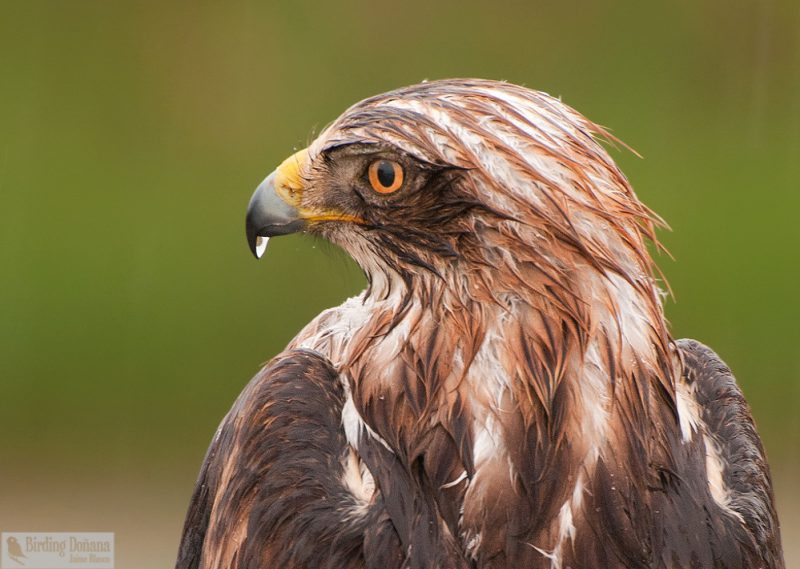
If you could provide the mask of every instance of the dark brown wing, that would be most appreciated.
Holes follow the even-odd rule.
[[[190,506],[184,523],[183,534],[179,548],[176,569],[196,569],[201,567],[200,563],[204,541],[208,526],[215,493],[218,487],[221,470],[217,454],[220,444],[220,437],[223,431],[224,422],[218,429],[206,455],[190,502]]]
[[[575,545],[565,555],[563,566],[586,568],[642,569],[667,568],[783,569],[779,530],[768,466],[748,406],[729,369],[712,350],[693,340],[679,340],[677,345],[684,361],[684,378],[690,392],[685,396],[695,398],[700,420],[687,438],[666,405],[651,405],[649,416],[634,418],[626,444],[605,450],[589,483],[584,506],[585,526],[577,526]],[[639,424],[650,425],[645,437],[636,438]]]
[[[743,557],[749,559],[749,567],[758,567],[780,569],[784,567],[778,520],[774,503],[771,478],[764,451],[755,427],[749,407],[730,370],[720,358],[709,348],[697,341],[684,339],[676,342],[684,357],[687,379],[696,385],[696,398],[703,412],[704,423],[718,446],[724,467],[723,472],[723,481],[730,494],[729,508],[741,516],[742,524],[737,541],[742,549]]]
[[[359,500],[343,480],[351,451],[342,429],[343,389],[335,370],[327,360],[314,352],[296,350],[277,357],[250,382],[220,426],[205,458],[188,512],[176,565],[177,569],[304,568],[398,568],[404,561],[396,531],[377,492],[368,503]]]

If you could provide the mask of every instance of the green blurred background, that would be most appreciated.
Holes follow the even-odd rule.
[[[351,104],[369,95],[429,78],[472,76],[505,79],[549,92],[604,125],[642,154],[614,153],[642,198],[672,224],[661,237],[676,259],[659,258],[676,296],[666,307],[676,336],[697,338],[712,345],[733,368],[752,405],[772,463],[789,566],[800,566],[800,347],[798,287],[800,183],[800,5],[796,1],[560,2],[215,2],[16,2],[0,1],[0,513],[0,529],[7,531],[116,531],[118,568],[164,568],[173,564],[183,516],[203,454],[221,417],[252,374],[318,312],[358,292],[365,283],[359,271],[342,253],[303,236],[275,239],[261,263],[251,257],[244,239],[243,214],[252,189],[271,169]]]

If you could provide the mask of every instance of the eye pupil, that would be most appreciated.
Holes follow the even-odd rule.
[[[395,169],[390,162],[383,160],[378,164],[377,171],[377,178],[381,185],[387,188],[393,186],[395,179]]]

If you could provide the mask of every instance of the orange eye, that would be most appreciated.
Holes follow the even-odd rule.
[[[388,160],[380,159],[371,163],[368,172],[368,176],[371,187],[378,193],[387,194],[397,191],[403,185],[404,175],[402,167],[396,162]]]

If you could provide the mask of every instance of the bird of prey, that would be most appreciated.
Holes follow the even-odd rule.
[[[297,232],[319,236],[342,248],[361,266],[369,282],[362,294],[318,315],[249,383],[222,422],[208,450],[187,515],[177,565],[181,569],[328,568],[332,569],[603,568],[782,568],[783,562],[769,469],[748,406],[729,369],[713,351],[694,340],[674,340],[664,318],[660,277],[647,249],[661,220],[641,203],[601,143],[610,135],[556,98],[504,82],[469,79],[426,82],[366,99],[349,108],[307,148],[288,158],[258,186],[247,209],[246,232],[251,249],[260,257],[269,237]]]

